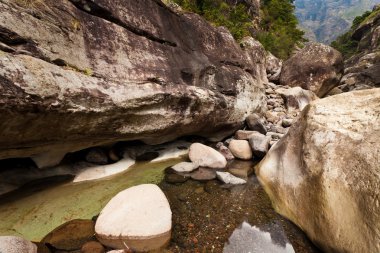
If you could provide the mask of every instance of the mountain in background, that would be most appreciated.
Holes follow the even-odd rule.
[[[301,26],[305,31],[308,39],[329,44],[339,36],[349,30],[351,23],[355,17],[360,15],[364,12],[372,9],[374,5],[379,4],[380,0],[295,0],[296,10],[296,15],[299,20]]]

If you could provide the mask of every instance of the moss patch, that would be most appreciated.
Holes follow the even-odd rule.
[[[29,240],[36,241],[40,241],[44,236],[57,227],[70,220],[77,219],[90,219],[99,213],[109,200],[119,192],[132,186],[145,183],[158,183],[162,180],[163,176],[162,172],[165,168],[181,161],[183,159],[172,159],[158,163],[139,163],[135,165],[128,171],[107,178],[94,181],[78,183],[71,183],[44,190],[23,198],[15,199],[9,202],[0,204],[0,235],[20,235]]]

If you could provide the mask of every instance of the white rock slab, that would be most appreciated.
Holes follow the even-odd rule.
[[[177,164],[173,166],[172,165],[172,169],[176,171],[181,173],[186,172],[191,172],[198,168],[198,165],[195,164],[191,162],[182,162]]]
[[[227,184],[231,184],[236,185],[243,184],[247,183],[247,181],[238,177],[232,175],[231,173],[227,172],[218,172],[217,170],[216,175],[217,173],[217,178],[223,182]]]
[[[101,243],[109,247],[116,249],[125,249],[126,246],[138,252],[142,251],[144,252],[161,248],[169,242],[171,236],[172,218],[172,213],[167,199],[165,195],[157,185],[151,184],[144,184],[129,188],[119,193],[113,198],[109,202],[101,212],[97,220],[95,227],[96,236]]]
[[[37,253],[37,246],[31,242],[24,239],[20,237],[12,236],[0,236],[0,252],[3,253]]]

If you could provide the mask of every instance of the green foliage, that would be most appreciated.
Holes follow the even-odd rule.
[[[206,18],[208,21],[217,26],[224,26],[229,30],[236,40],[239,40],[246,36],[250,35],[249,29],[252,27],[252,23],[245,6],[241,4],[233,5],[229,5],[222,0],[173,0],[173,2],[177,3],[184,9],[189,11],[194,12]]]
[[[351,31],[348,32],[340,36],[334,41],[331,44],[331,46],[341,52],[344,57],[346,59],[350,57],[356,53],[358,44],[358,41],[351,39],[352,33]]]
[[[352,25],[351,30],[353,30],[359,27],[360,24],[367,19],[367,17],[371,15],[371,11],[366,11],[363,15],[359,16],[356,17],[353,21]]]
[[[262,3],[262,20],[260,24],[259,31],[254,32],[254,37],[260,41],[267,50],[272,52],[276,56],[283,59],[288,58],[296,45],[305,41],[303,37],[304,32],[297,28],[298,22],[294,14],[294,9],[293,0],[264,0]],[[216,26],[226,26],[238,42],[243,37],[252,35],[253,28],[253,24],[247,9],[243,4],[229,5],[226,1],[220,0],[172,0],[186,10],[197,13],[204,17]]]
[[[303,37],[304,36],[304,32],[297,28],[298,21],[294,14],[294,9],[293,0],[264,0],[262,3],[262,18],[260,26],[261,30],[257,35],[257,39],[262,43],[265,48],[279,58],[285,59],[289,57],[296,46],[306,41]]]
[[[342,54],[346,59],[350,57],[356,53],[359,42],[359,41],[354,40],[352,37],[353,32],[363,23],[367,21],[372,15],[373,17],[373,12],[369,11],[368,11],[363,14],[363,15],[356,17],[353,21],[352,26],[349,31],[345,33],[340,36],[334,41],[331,44],[332,48],[333,47],[342,53]]]

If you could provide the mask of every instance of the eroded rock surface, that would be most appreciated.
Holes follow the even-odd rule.
[[[63,153],[117,141],[139,139],[149,143],[162,143],[184,135],[194,134],[217,139],[224,137],[240,127],[247,115],[261,109],[264,101],[263,83],[266,79],[265,64],[261,57],[266,51],[252,39],[247,39],[243,50],[235,41],[226,29],[213,27],[197,15],[188,13],[175,13],[158,0],[131,1],[56,1],[50,0],[34,2],[2,0],[0,4],[0,50],[0,130],[2,134],[0,141],[0,158],[39,156],[52,150]]]
[[[313,91],[317,96],[322,97],[324,96],[333,88],[338,85],[343,72],[343,59],[341,53],[331,47],[318,43],[308,43],[303,49],[299,50],[296,54],[286,61],[284,62],[281,73],[280,80],[280,84],[292,87],[298,86],[304,89]]]
[[[315,101],[305,108],[300,118],[290,129],[287,135],[272,148],[264,159],[256,168],[256,173],[273,202],[275,209],[281,214],[293,221],[308,234],[309,238],[322,248],[326,252],[380,252],[380,207],[378,203],[380,194],[380,169],[379,165],[380,149],[378,143],[380,139],[380,88],[370,90],[350,92]]]

